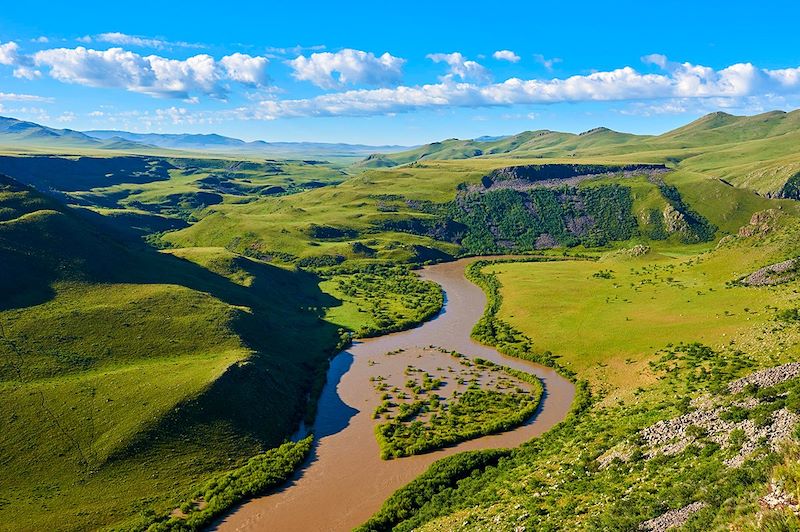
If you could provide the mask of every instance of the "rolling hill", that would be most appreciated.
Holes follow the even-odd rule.
[[[634,135],[616,132],[605,128],[597,128],[580,134],[562,133],[543,130],[526,132],[494,140],[465,140],[451,139],[392,154],[373,154],[356,164],[360,168],[384,168],[425,161],[481,158],[572,158],[581,159],[602,157],[610,162],[632,161],[668,163],[678,168],[724,179],[738,186],[751,189],[765,195],[784,197],[795,197],[800,166],[800,156],[796,149],[800,134],[800,110],[791,112],[775,111],[753,116],[735,116],[720,112],[710,114],[678,129],[655,136]]]
[[[295,159],[330,159],[351,161],[377,151],[393,152],[409,149],[405,146],[312,142],[267,142],[259,140],[250,142],[217,134],[177,134],[137,133],[119,130],[94,130],[81,132],[69,129],[59,129],[8,117],[0,117],[0,149],[26,152],[30,151],[58,153],[73,153],[114,152],[153,155],[192,155],[212,154],[218,156]]]
[[[0,486],[0,519],[21,529],[86,529],[137,522],[145,512],[167,513],[192,494],[198,484],[241,463],[258,452],[280,444],[306,412],[308,395],[338,338],[336,327],[320,320],[319,309],[331,301],[318,290],[315,277],[259,263],[218,249],[155,251],[118,233],[88,214],[63,205],[10,178],[0,177],[0,386],[5,401],[0,431],[4,479]]]
[[[154,147],[117,136],[112,136],[102,140],[74,130],[52,128],[35,123],[6,117],[0,117],[0,146],[11,148],[44,148],[64,151],[71,150],[146,151],[152,151]]]

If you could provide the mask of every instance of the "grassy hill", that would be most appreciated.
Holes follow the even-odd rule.
[[[320,320],[318,309],[332,302],[318,290],[315,278],[239,257],[220,249],[173,250],[169,253],[158,253],[126,239],[76,211],[47,198],[5,176],[0,184],[0,332],[0,387],[3,391],[5,415],[0,420],[4,477],[0,487],[0,516],[18,529],[80,529],[100,527],[140,519],[143,512],[166,513],[192,494],[198,483],[242,463],[255,453],[279,444],[306,411],[307,394],[317,382],[320,368],[339,338],[335,327]]]
[[[755,212],[781,203],[698,172],[680,170],[652,175],[647,171],[622,173],[602,159],[514,159],[476,158],[462,160],[421,162],[390,169],[369,170],[337,185],[282,198],[262,198],[246,204],[223,204],[210,207],[203,219],[184,229],[164,235],[163,240],[175,246],[221,246],[243,253],[279,257],[278,252],[289,253],[282,258],[289,261],[316,256],[338,257],[360,261],[366,259],[353,251],[355,243],[375,250],[368,260],[423,261],[444,254],[478,253],[531,250],[541,246],[610,243],[615,241],[675,244],[708,240],[736,231]],[[491,175],[509,168],[534,167],[545,164],[571,170],[575,165],[596,166],[589,178],[578,182],[556,179],[551,184],[523,181],[519,190],[498,188],[492,182]],[[576,208],[588,194],[600,198],[616,190],[621,191],[620,204],[629,213],[624,232],[618,222],[605,221],[600,211],[602,200],[589,205],[590,212]],[[335,230],[320,233],[313,228],[321,225]],[[597,238],[591,237],[593,228],[598,230]],[[553,209],[550,214],[540,210],[545,207]],[[537,244],[539,236],[548,236]]]
[[[608,162],[636,161],[669,163],[683,170],[699,172],[710,177],[723,178],[734,184],[767,195],[794,197],[794,189],[785,185],[800,172],[800,162],[796,150],[800,125],[800,111],[789,112],[775,111],[753,116],[735,116],[720,112],[710,114],[678,129],[656,136],[645,136],[620,133],[602,127],[579,134],[538,131],[527,132],[497,140],[481,141],[452,139],[423,146],[413,150],[385,155],[375,154],[360,162],[358,168],[383,168],[430,160],[481,158],[558,158],[573,157],[581,159],[603,156]]]

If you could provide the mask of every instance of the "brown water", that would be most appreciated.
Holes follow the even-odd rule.
[[[464,277],[464,269],[471,259],[425,267],[420,273],[422,277],[440,284],[446,293],[446,307],[439,316],[415,329],[358,342],[332,360],[327,383],[320,398],[314,431],[318,439],[311,457],[290,483],[279,491],[244,503],[217,524],[217,530],[258,530],[282,532],[342,531],[351,529],[367,520],[392,493],[423,472],[431,463],[448,455],[467,450],[514,447],[546,431],[566,416],[574,395],[574,386],[551,369],[522,360],[503,356],[493,349],[474,342],[470,337],[471,329],[482,315],[486,302],[484,292]],[[545,389],[541,409],[530,421],[514,430],[475,439],[431,453],[387,461],[381,460],[374,432],[373,412],[380,400],[368,378],[377,374],[387,375],[402,371],[410,363],[417,365],[428,357],[444,357],[438,364],[446,366],[447,355],[423,348],[432,345],[460,352],[472,357],[476,356],[535,374],[542,379]],[[406,349],[400,356],[386,356],[387,352]]]

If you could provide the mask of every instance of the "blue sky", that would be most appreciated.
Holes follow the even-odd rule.
[[[193,2],[189,7],[173,2],[140,1],[135,3],[85,2],[32,7],[13,1],[0,12],[0,114],[60,127],[168,132],[215,132],[247,139],[414,144],[446,138],[509,134],[531,129],[552,129],[577,132],[598,126],[640,133],[660,133],[716,109],[743,114],[800,107],[800,49],[793,26],[800,17],[799,2],[538,2],[470,3],[462,2],[257,2]]]

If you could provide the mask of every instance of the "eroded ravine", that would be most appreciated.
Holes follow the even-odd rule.
[[[493,349],[474,342],[469,333],[482,314],[487,300],[483,291],[464,277],[464,269],[471,259],[425,267],[420,273],[421,277],[439,283],[446,293],[446,307],[438,317],[414,329],[358,342],[334,358],[328,374],[328,381],[320,398],[314,430],[318,440],[309,460],[288,485],[277,492],[251,500],[240,506],[217,524],[217,530],[259,530],[289,532],[338,531],[350,530],[368,519],[393,492],[420,474],[434,461],[460,451],[516,446],[547,430],[567,415],[574,395],[574,386],[551,369],[522,360],[503,356]],[[379,400],[368,378],[375,372],[368,362],[378,360],[388,372],[391,364],[405,364],[403,360],[380,356],[400,348],[410,351],[430,344],[461,352],[471,357],[477,356],[536,374],[542,379],[545,389],[542,406],[536,416],[521,427],[504,433],[482,437],[431,453],[387,461],[380,459],[372,414]]]

